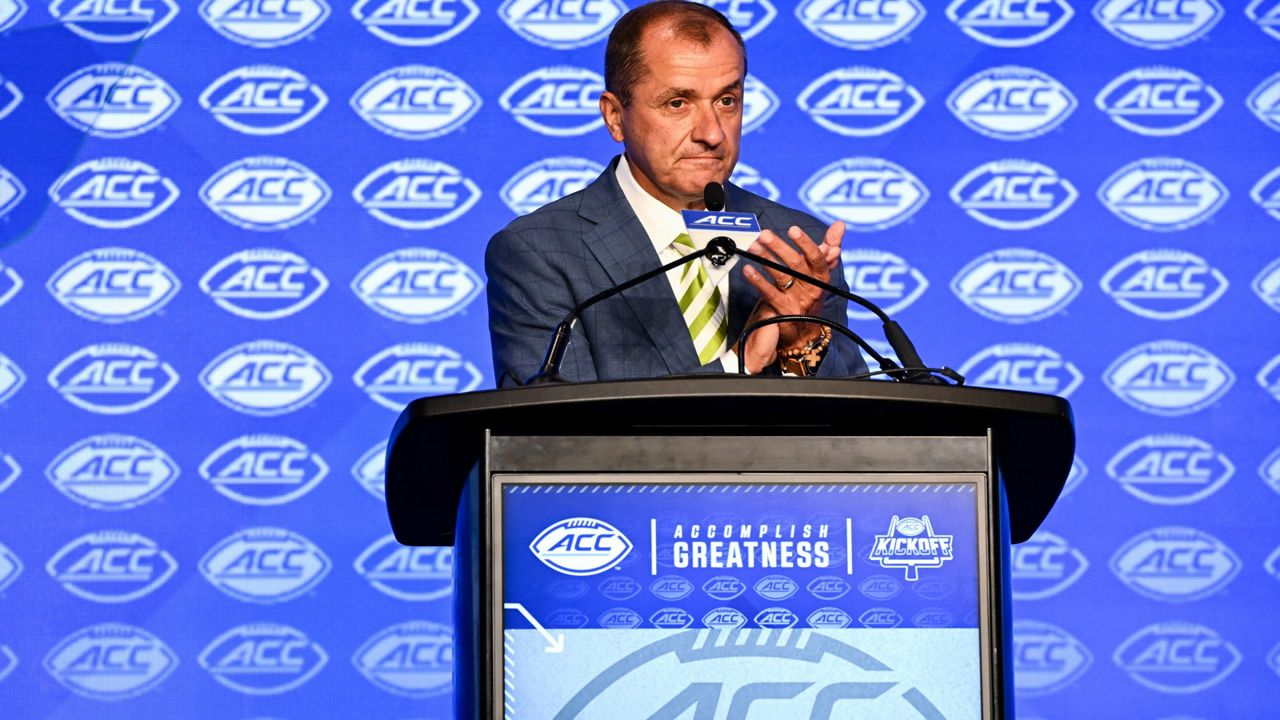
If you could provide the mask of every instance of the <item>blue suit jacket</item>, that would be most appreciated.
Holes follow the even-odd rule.
[[[522,382],[539,370],[555,327],[574,306],[593,295],[661,265],[657,252],[615,180],[616,157],[604,173],[587,187],[511,222],[490,240],[485,259],[490,328],[495,376],[500,387],[507,373]],[[635,378],[703,372],[723,372],[719,359],[702,367],[668,281],[659,276],[585,311],[577,325],[561,371],[565,378],[576,381]],[[762,225],[784,237],[788,226],[797,225],[819,243],[826,227],[817,220],[729,184],[728,206],[732,211],[756,213]],[[745,261],[739,261],[730,274],[729,338],[736,341],[759,296],[741,274]],[[820,376],[848,376],[867,370],[858,349],[837,335],[820,367]],[[847,301],[829,294],[822,315],[845,324]],[[830,280],[845,288],[842,268]]]

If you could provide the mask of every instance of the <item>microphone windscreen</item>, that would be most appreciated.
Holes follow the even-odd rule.
[[[723,211],[726,206],[726,197],[724,186],[717,182],[709,182],[704,188],[704,200],[707,210],[715,212]]]

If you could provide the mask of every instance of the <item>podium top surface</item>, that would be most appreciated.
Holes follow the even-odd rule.
[[[403,410],[391,433],[386,462],[386,497],[392,526],[398,540],[409,545],[452,545],[458,504],[465,482],[484,452],[484,431],[499,435],[801,435],[882,435],[889,436],[984,435],[990,430],[995,438],[996,458],[1008,498],[1012,541],[1020,542],[1032,536],[1061,492],[1074,458],[1075,438],[1070,403],[1056,396],[980,388],[807,378],[770,378],[711,375],[599,382],[553,384],[416,399]]]

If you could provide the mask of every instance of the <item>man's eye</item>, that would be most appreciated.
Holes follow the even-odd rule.
[[[731,107],[737,104],[737,98],[732,96],[726,96],[720,99],[720,105],[727,107]]]
[[[682,99],[674,99],[669,102],[669,106],[675,109],[679,109],[685,106],[685,101]]]

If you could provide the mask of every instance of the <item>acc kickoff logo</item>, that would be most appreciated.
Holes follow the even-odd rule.
[[[0,32],[7,30],[18,22],[23,16],[27,10],[27,6],[23,0],[0,0]]]
[[[0,166],[0,218],[6,215],[19,204],[26,193],[26,188],[19,180],[4,168]]]
[[[351,105],[356,113],[376,129],[400,139],[421,140],[442,136],[462,126],[477,112],[482,104],[480,96],[461,79],[442,69],[420,65],[408,65],[390,69],[370,79],[356,91],[351,100]]]
[[[890,0],[882,2],[861,2],[846,0],[806,0],[796,7],[796,15],[802,24],[822,40],[837,46],[855,50],[869,50],[891,44],[905,37],[922,21],[926,13],[925,7],[917,0]]]
[[[143,162],[124,158],[102,158],[83,163],[60,176],[49,189],[50,198],[73,218],[86,224],[105,229],[122,229],[139,225],[155,218],[171,206],[180,194],[177,186],[153,167]]]
[[[1121,219],[1143,229],[1159,231],[1173,231],[1186,229],[1209,219],[1230,197],[1227,188],[1214,176],[1202,167],[1183,159],[1162,157],[1139,160],[1120,169],[1104,182],[1098,193],[1103,204]]]
[[[1062,537],[1042,529],[1026,542],[1011,546],[1010,565],[1012,596],[1018,600],[1041,600],[1058,595],[1077,582],[1090,566],[1083,554]]]
[[[1275,219],[1280,220],[1280,167],[1277,167],[1261,179],[1251,190],[1251,197],[1256,203]],[[4,213],[3,198],[3,170],[0,168],[0,215]]]
[[[1265,80],[1250,94],[1245,103],[1258,118],[1272,129],[1280,132],[1280,73],[1276,73]]]
[[[483,290],[483,281],[476,272],[456,258],[444,252],[427,248],[407,248],[383,255],[364,268],[352,281],[352,289],[363,302],[378,313],[400,322],[423,323],[444,319],[464,310]]]
[[[905,221],[921,208],[929,196],[928,190],[920,180],[899,165],[879,158],[857,157],[840,160],[826,166],[809,178],[799,192],[800,197],[810,209],[828,222],[844,221],[850,230],[866,232],[886,229]]]
[[[1116,551],[1110,562],[1111,569],[1121,581],[1138,593],[1158,601],[1175,603],[1192,601],[1210,596],[1225,587],[1241,569],[1241,561],[1230,548],[1208,533],[1190,527],[1160,527],[1137,535]]]
[[[299,224],[314,215],[330,198],[330,189],[318,175],[299,163],[281,157],[259,156],[246,158],[228,165],[221,169],[201,187],[200,196],[213,212],[227,222],[249,230],[264,231],[280,230]]]
[[[128,3],[117,3],[112,0],[53,0],[49,7],[50,14],[66,27],[81,36],[93,41],[115,43],[133,42],[153,36],[169,24],[179,11],[179,7],[171,0],[133,0]]]
[[[327,663],[328,656],[322,647],[302,632],[289,626],[269,623],[256,623],[239,626],[224,633],[210,643],[201,653],[198,659],[200,665],[224,686],[243,694],[256,696],[280,694],[302,686],[317,674]]]
[[[983,43],[998,47],[1024,47],[1036,44],[1050,37],[1062,28],[1075,14],[1067,0],[1049,0],[1045,2],[992,2],[988,0],[956,0],[947,7],[946,16],[967,35]]]
[[[1182,250],[1166,249],[1154,249],[1135,253],[1120,261],[1107,272],[1100,281],[1101,288],[1127,310],[1141,316],[1158,320],[1173,320],[1195,315],[1211,305],[1225,292],[1229,285],[1225,275],[1198,256]]]
[[[1048,166],[1028,160],[1003,160],[986,163],[974,169],[957,182],[951,191],[951,198],[973,218],[989,226],[1007,230],[1024,230],[1038,227],[1052,221],[1072,205],[1078,194],[1073,184]]]
[[[1254,0],[1245,9],[1246,16],[1258,25],[1262,30],[1276,39],[1280,39],[1280,5],[1274,0]],[[1276,663],[1277,672],[1280,673],[1280,659]],[[4,22],[0,21],[0,29],[3,29]]]
[[[177,109],[181,100],[171,86],[158,76],[140,67],[118,63],[104,63],[83,68],[69,75],[50,91],[46,101],[56,114],[78,130],[99,137],[116,139],[135,136],[159,126]]]
[[[209,550],[199,563],[200,571],[210,583],[229,596],[242,601],[261,604],[279,603],[293,599],[313,589],[331,569],[330,559],[319,548],[302,535],[278,528],[260,527],[245,530],[229,536]]]
[[[369,358],[355,373],[353,382],[376,402],[384,407],[399,412],[407,403],[421,396],[468,392],[479,386],[484,376],[475,365],[450,348],[430,343],[403,343],[389,347]]]
[[[112,511],[140,506],[159,496],[175,481],[180,472],[178,466],[164,451],[144,439],[128,435],[106,434],[86,438],[67,447],[54,458],[46,470],[46,476],[57,489],[73,501],[94,509]]]
[[[590,160],[572,157],[552,157],[531,164],[523,168],[505,183],[500,192],[502,200],[518,215],[524,215],[565,196],[582,189],[604,172],[604,167]]]
[[[1187,342],[1166,340],[1146,343],[1133,348],[1115,360],[1104,373],[1104,381],[1117,396],[1134,407],[1147,413],[1166,416],[1186,415],[1208,407],[1222,397],[1234,382],[1235,376],[1227,365],[1207,350]]]
[[[446,693],[451,689],[454,658],[452,629],[429,621],[413,621],[387,627],[370,638],[354,654],[353,663],[359,672],[380,689],[393,694],[416,699],[433,697]]]
[[[200,281],[200,288],[222,308],[238,316],[256,320],[267,320],[283,318],[296,314],[314,302],[328,287],[328,280],[320,270],[295,253],[271,248],[254,248],[236,252],[220,261],[207,271]]]
[[[1009,248],[985,254],[971,262],[956,275],[951,284],[952,291],[970,308],[989,319],[1016,324],[1040,320],[1054,315],[1071,302],[1081,289],[1081,281],[1069,268],[1047,254],[1024,248]]]
[[[260,340],[240,344],[225,351],[206,366],[199,378],[202,385],[215,399],[237,412],[258,416],[276,416],[297,410],[315,400],[331,381],[331,374],[319,360],[300,348],[283,342]]]
[[[918,581],[920,568],[938,568],[953,558],[953,536],[935,534],[928,515],[923,515],[918,518],[893,515],[886,534],[878,534],[867,558],[886,569],[904,568],[905,578],[909,582]]]
[[[577,3],[547,2],[543,0],[506,0],[498,10],[498,15],[509,27],[526,40],[535,44],[554,49],[572,49],[592,44],[606,37],[616,21],[628,10],[620,0],[600,0]]]
[[[1101,90],[1095,100],[1096,106],[1122,127],[1139,134],[1151,136],[1174,136],[1188,132],[1205,123],[1222,105],[1222,95],[1196,75],[1184,69],[1156,66],[1135,69],[1117,77]]]
[[[886,313],[893,315],[903,311],[921,297],[930,284],[921,272],[902,258],[889,252],[871,249],[851,249],[841,252],[844,275],[851,292],[872,300],[885,309]],[[849,320],[864,320],[875,319],[875,315],[852,302],[847,312]]]
[[[523,126],[541,134],[556,137],[581,136],[604,125],[599,109],[599,98],[604,89],[604,78],[596,72],[583,68],[567,66],[551,66],[533,70],[515,81],[499,99],[500,106],[510,114]]]
[[[98,701],[117,701],[142,695],[158,686],[177,666],[178,658],[164,642],[141,628],[117,623],[104,623],[82,629],[63,638],[44,659],[44,667],[51,676],[66,688],[81,696]]]
[[[68,591],[77,596],[95,603],[120,603],[132,601],[148,595],[166,582],[177,570],[177,562],[171,554],[157,546],[154,541],[140,534],[108,530],[87,534],[63,546],[46,564],[47,572]]]
[[[351,7],[351,15],[370,32],[381,39],[396,45],[415,47],[433,46],[448,41],[462,32],[471,25],[479,14],[479,10],[472,0],[448,0],[441,2],[422,3],[403,0],[360,0]]]
[[[370,494],[381,502],[385,502],[385,464],[388,442],[384,440],[370,448],[357,459],[351,470],[352,476],[358,484]]]
[[[1139,684],[1162,693],[1183,695],[1208,689],[1223,681],[1243,660],[1240,651],[1216,631],[1201,625],[1185,622],[1161,622],[1142,628],[1123,642],[1113,655],[1114,662]]]
[[[225,443],[210,454],[199,467],[200,475],[222,495],[242,504],[257,506],[279,505],[290,502],[308,493],[328,475],[329,467],[322,458],[296,439],[279,435],[245,435]]]
[[[1107,464],[1107,471],[1126,491],[1144,501],[1159,505],[1187,505],[1203,499],[1217,491],[1233,476],[1235,468],[1228,458],[1206,441],[1191,436],[1179,435],[1147,435],[1126,445]]]
[[[781,192],[774,182],[761,174],[757,169],[744,163],[738,162],[729,181],[738,187],[766,198],[776,202],[781,196]]]
[[[279,135],[298,128],[310,121],[326,106],[328,99],[324,92],[299,72],[288,68],[270,65],[253,65],[235,69],[219,77],[200,95],[199,102],[220,123],[240,133],[259,136]]]
[[[848,67],[831,71],[811,82],[796,99],[797,105],[824,128],[845,136],[864,137],[883,135],[903,125],[917,114],[925,104],[924,98],[917,90],[896,74],[883,69],[864,67]]]
[[[241,0],[204,0],[199,9],[199,13],[210,26],[225,37],[238,43],[259,48],[279,47],[295,42],[309,35],[324,22],[330,12],[329,6],[322,0],[289,0],[279,3],[257,2],[245,2]]]
[[[1016,620],[1012,624],[1014,684],[1018,694],[1033,697],[1044,696],[1058,691],[1074,683],[1087,669],[1093,661],[1093,656],[1081,642],[1061,628],[1043,622],[1028,620]]]
[[[967,360],[958,371],[968,379],[968,384],[983,387],[1058,395],[1065,398],[1078,388],[1083,379],[1082,374],[1074,364],[1064,358],[1056,351],[1043,345],[1024,343],[1007,343],[989,346]]]
[[[1101,25],[1117,37],[1133,45],[1151,49],[1167,49],[1181,46],[1197,40],[1215,26],[1224,14],[1222,7],[1214,0],[1185,0],[1172,4],[1151,0],[1101,0],[1094,8],[1093,15]]]
[[[132,321],[151,315],[165,306],[180,289],[180,281],[171,270],[154,258],[142,252],[126,248],[108,247],[86,252],[68,261],[51,276],[46,287],[59,303],[76,314],[92,321],[111,324]]]
[[[562,520],[547,527],[533,540],[529,546],[535,557],[552,569],[563,574],[578,576],[588,576],[602,573],[618,565],[632,549],[632,543],[620,530],[603,521],[591,518],[578,517]]]
[[[92,413],[114,415],[136,412],[154,404],[166,395],[177,383],[179,378],[174,368],[151,351],[137,345],[105,343],[85,347],[62,360],[48,375],[48,383],[69,402]]]
[[[388,224],[408,230],[422,230],[436,228],[459,218],[474,206],[481,196],[481,190],[471,179],[464,176],[456,168],[439,161],[418,158],[398,160],[379,167],[367,175],[353,191],[353,198],[374,217]]]
[[[393,534],[388,534],[369,545],[354,562],[355,570],[377,590],[396,599],[413,602],[438,600],[449,595],[452,591],[453,547],[411,547],[398,544]]]
[[[1036,69],[1010,65],[985,70],[970,77],[954,90],[947,100],[948,107],[960,121],[978,133],[1000,140],[1023,140],[1043,135],[1061,124],[1077,105],[1076,99],[1065,86],[1050,76]]]

